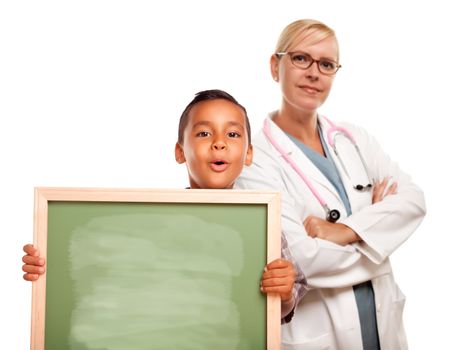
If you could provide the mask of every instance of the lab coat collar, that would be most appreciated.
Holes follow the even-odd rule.
[[[269,122],[271,131],[273,135],[277,141],[281,146],[289,155],[298,150],[298,147],[290,139],[283,130],[278,127],[276,123],[273,122],[273,118],[277,113],[279,111],[274,111],[269,113],[267,118]],[[331,126],[324,116],[318,115],[318,121],[322,129],[323,136],[324,140],[328,146],[331,151],[332,147],[328,144],[327,137],[327,131]]]
[[[343,204],[334,186],[330,182],[299,148],[285,133],[282,129],[281,129],[273,122],[272,118],[276,115],[277,111],[268,114],[268,119],[272,135],[282,148],[293,160],[306,176],[309,180],[319,184],[324,187],[334,195],[343,206]],[[328,122],[322,117],[318,115],[318,121],[322,128],[324,139],[330,150],[331,148],[327,142],[327,130],[330,127]],[[283,157],[280,153],[275,150],[279,157]]]

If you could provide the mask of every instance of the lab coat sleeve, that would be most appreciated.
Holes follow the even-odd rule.
[[[376,264],[382,263],[414,232],[423,219],[426,212],[424,196],[421,190],[411,180],[410,176],[404,173],[389,157],[382,149],[373,137],[360,128],[348,126],[354,136],[367,163],[369,174],[377,180],[381,180],[385,177],[390,177],[398,183],[397,194],[387,196],[380,202],[362,208],[340,222],[350,227],[362,238],[362,242],[352,245]]]
[[[236,188],[251,189],[273,189],[281,192],[282,229],[289,246],[290,251],[293,257],[306,276],[310,288],[334,288],[351,286],[366,281],[388,272],[388,264],[376,265],[351,245],[341,246],[328,241],[308,236],[301,220],[301,212],[304,208],[305,203],[297,203],[289,194],[288,182],[282,173],[284,171],[278,163],[279,159],[270,152],[259,147],[255,149],[255,158],[253,164],[245,169],[236,184]]]

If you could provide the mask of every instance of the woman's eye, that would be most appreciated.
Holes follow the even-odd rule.
[[[202,132],[198,132],[196,136],[199,137],[206,137],[210,135],[210,133],[206,131],[200,131]]]
[[[336,65],[334,62],[330,61],[329,61],[324,60],[320,61],[320,66],[326,70],[330,70],[331,71],[335,69]]]
[[[228,135],[230,138],[236,138],[240,137],[240,134],[236,132],[229,132]]]
[[[292,60],[298,62],[308,62],[309,60],[307,56],[303,54],[296,54],[292,56]]]

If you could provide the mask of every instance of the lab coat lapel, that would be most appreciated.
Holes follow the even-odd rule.
[[[286,153],[287,153],[316,188],[320,195],[324,197],[323,188],[330,192],[342,203],[340,198],[335,188],[323,174],[309,159],[293,141],[272,121],[270,116],[269,120],[271,133],[275,139]],[[301,177],[298,175],[299,180],[302,181]],[[283,157],[280,153],[278,157]]]

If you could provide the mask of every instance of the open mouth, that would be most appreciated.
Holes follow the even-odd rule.
[[[217,172],[221,172],[227,169],[228,165],[228,163],[222,160],[217,160],[210,163],[211,167],[212,170]]]

